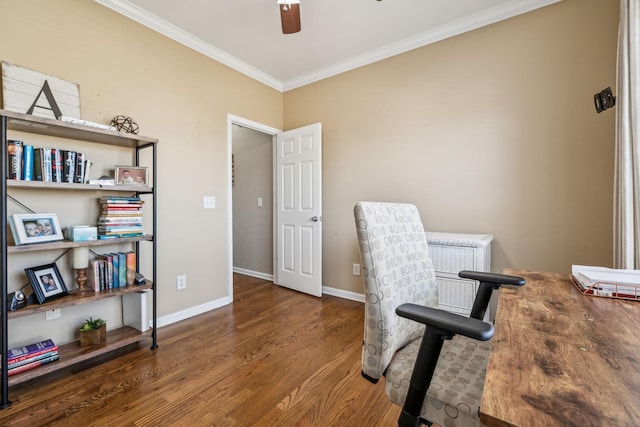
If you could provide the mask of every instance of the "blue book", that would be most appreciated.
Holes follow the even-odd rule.
[[[34,151],[34,147],[30,145],[24,145],[23,148],[23,180],[28,181],[32,181],[33,179]]]
[[[119,276],[120,278],[119,269],[119,255],[117,253],[109,254],[111,258],[112,256],[113,270],[113,288],[117,288],[120,287],[119,282]]]
[[[117,254],[119,259],[118,261],[119,267],[119,283],[121,287],[123,287],[127,285],[126,276],[126,272],[127,268],[126,263],[126,253],[121,252]]]

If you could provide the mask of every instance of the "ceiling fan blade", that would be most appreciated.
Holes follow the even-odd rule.
[[[299,4],[280,4],[279,6],[280,10],[283,34],[289,34],[298,32],[301,30],[300,13]]]

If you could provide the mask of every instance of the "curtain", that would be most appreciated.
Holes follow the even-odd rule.
[[[614,268],[633,269],[640,269],[640,0],[621,0],[617,60],[616,138],[615,147],[614,209]]]

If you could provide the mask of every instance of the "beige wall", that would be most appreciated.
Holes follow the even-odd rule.
[[[319,121],[323,124],[323,169],[324,285],[361,293],[361,281],[351,274],[351,264],[359,260],[351,210],[357,200],[402,201],[417,203],[428,230],[494,234],[492,271],[501,271],[504,267],[569,272],[572,264],[612,265],[612,199],[614,144],[614,109],[596,115],[592,95],[608,86],[615,87],[615,63],[619,2],[615,0],[566,0],[560,3],[443,41],[285,93],[285,130]]]
[[[105,123],[118,114],[130,115],[139,123],[142,134],[159,138],[158,173],[158,279],[160,316],[171,315],[227,296],[227,113],[273,127],[289,129],[317,122],[323,122],[324,285],[361,293],[361,281],[351,274],[351,264],[358,261],[351,207],[360,199],[416,202],[430,231],[494,233],[492,270],[500,271],[504,266],[566,272],[572,263],[611,265],[614,109],[596,115],[591,96],[606,86],[614,86],[618,0],[570,0],[282,94],[92,2],[80,0],[24,0],[5,3],[0,16],[0,59],[80,84],[83,119]],[[39,328],[67,340],[72,322],[82,318],[86,311],[65,308],[62,319],[46,323],[38,314],[12,322],[12,337]],[[14,264],[13,279],[25,265],[51,262],[53,255],[36,253]],[[77,206],[55,209],[64,225],[76,223]],[[47,211],[57,196],[44,193],[35,208]],[[216,195],[217,209],[202,210],[202,196]],[[176,292],[175,276],[187,274],[188,289]],[[202,224],[197,233],[189,232],[193,224]],[[90,314],[101,314],[103,303]],[[22,285],[14,279],[11,290]]]
[[[273,159],[272,136],[250,129],[233,125],[233,137],[234,169],[235,183],[233,187],[233,267],[241,269],[253,274],[259,273],[259,277],[267,277],[273,275],[273,205],[272,201],[273,187]],[[262,198],[262,207],[258,207],[257,198]]]
[[[165,316],[228,296],[227,211],[227,113],[243,117],[277,128],[282,128],[283,98],[281,93],[121,16],[94,2],[83,0],[21,0],[3,3],[0,18],[0,59],[80,84],[82,117],[87,120],[106,123],[117,114],[129,115],[138,122],[141,134],[159,138],[158,155],[158,315]],[[12,323],[12,343],[20,339],[20,330],[35,330],[43,324],[61,343],[69,339],[70,324],[88,314],[72,308],[64,309],[60,320],[44,322],[44,315],[31,316]],[[72,214],[51,203],[42,203],[58,213],[63,226],[76,221]],[[202,198],[206,195],[216,196],[216,210],[203,210]],[[23,262],[51,262],[58,254],[38,254]],[[176,291],[176,275],[187,274],[187,290]],[[90,307],[91,315],[102,314],[104,303]],[[49,201],[54,201],[59,195],[48,195]],[[9,287],[18,287],[13,281]]]

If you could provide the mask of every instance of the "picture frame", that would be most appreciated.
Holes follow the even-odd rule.
[[[148,167],[136,166],[131,166],[117,165],[115,168],[115,186],[149,186],[149,178]]]
[[[32,287],[37,300],[41,304],[67,295],[68,291],[58,269],[56,264],[54,263],[35,267],[25,268],[25,272]]]
[[[10,226],[14,239],[16,245],[38,243],[56,241],[64,239],[62,229],[60,226],[56,213],[34,213],[30,214],[12,214],[9,219]]]

